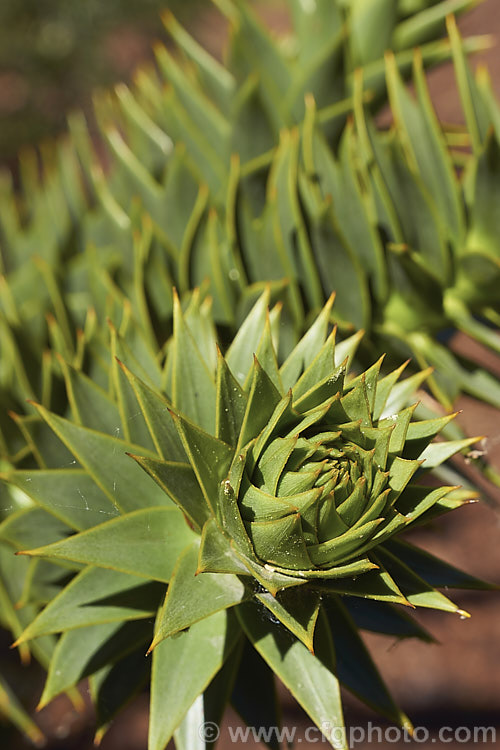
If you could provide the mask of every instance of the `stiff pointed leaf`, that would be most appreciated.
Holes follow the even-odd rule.
[[[320,0],[313,5],[309,5],[301,0],[293,0],[290,4],[294,29],[300,43],[298,51],[302,63],[306,64],[311,61],[315,61],[320,50],[331,41],[331,37],[339,32],[343,24],[343,18],[341,8],[327,0]]]
[[[333,331],[323,345],[314,358],[301,375],[297,382],[293,384],[292,390],[294,402],[298,401],[321,381],[328,376],[333,376],[335,369],[335,331]]]
[[[436,367],[434,376],[437,396],[447,408],[452,409],[452,402],[461,390],[500,409],[500,387],[498,379],[483,369],[479,368],[472,369],[469,362],[453,355],[449,350],[429,336],[422,333],[414,333],[411,338],[411,342],[419,359]],[[469,277],[477,265],[475,257],[471,268],[466,269]],[[491,278],[493,268],[488,268],[487,277]]]
[[[348,580],[374,570],[378,567],[366,557],[365,558],[357,559],[353,562],[339,564],[331,568],[314,568],[309,570],[293,571],[293,575],[300,576],[300,578],[292,578],[291,580],[306,582],[307,581],[315,581],[315,588],[320,585],[319,580],[332,581],[339,579],[344,579]],[[290,575],[290,571],[276,567],[275,573],[284,573]],[[268,590],[272,591],[268,586]]]
[[[133,456],[139,465],[144,469],[187,516],[199,532],[210,516],[209,507],[201,490],[194,472],[190,464],[178,462],[165,461],[137,456]]]
[[[242,450],[248,442],[257,437],[267,424],[275,408],[281,400],[281,395],[266,372],[261,366],[257,358],[255,358],[250,388],[245,412],[238,441],[238,450]]]
[[[341,579],[330,579],[318,582],[318,588],[326,594],[333,593],[338,593],[350,597],[359,597],[364,599],[377,600],[386,603],[394,603],[408,606],[409,603],[392,577],[384,570],[370,570],[358,577]]]
[[[177,508],[153,508],[136,512],[117,518],[53,544],[22,553],[28,555],[68,560],[111,569],[150,579],[168,582],[179,555],[196,537],[195,533],[190,529],[182,513]]]
[[[167,460],[186,461],[186,455],[169,413],[170,404],[158,393],[137,377],[120,362],[121,367],[125,374],[134,392],[155,447],[160,455]]]
[[[266,110],[276,132],[289,123],[283,100],[290,86],[291,72],[278,47],[265,28],[258,21],[251,8],[243,3],[238,3],[237,26],[237,32],[233,40],[233,54],[237,56],[237,62],[244,72],[258,72],[259,86]]]
[[[377,362],[364,372],[350,380],[348,384],[344,387],[344,391],[348,389],[351,390],[357,385],[365,388],[365,392],[369,405],[369,412],[372,417],[375,408],[376,396],[379,380],[380,371],[385,355],[383,355]]]
[[[297,344],[280,369],[280,376],[285,392],[292,388],[316,357],[324,344],[327,336],[334,296],[335,295],[331,294],[326,304],[312,325]]]
[[[304,133],[304,160],[309,163],[308,168],[320,187],[322,198],[327,200],[332,199],[334,213],[350,246],[355,249],[377,298],[382,300],[387,294],[387,271],[385,266],[381,239],[375,228],[371,215],[372,211],[366,196],[360,189],[358,170],[358,147],[354,134],[352,124],[348,122],[341,141],[339,159],[335,158],[329,145],[320,130],[311,126],[310,131]],[[305,131],[307,127],[307,121],[304,126]]]
[[[378,526],[380,526],[382,519],[378,519],[368,522],[356,528],[352,528],[340,535],[326,542],[309,546],[308,551],[311,558],[315,565],[319,566],[341,562],[345,559],[354,556],[356,550],[362,548],[369,539],[374,536]]]
[[[464,572],[440,559],[430,553],[404,541],[394,539],[387,542],[384,547],[410,568],[415,573],[425,580],[432,586],[440,588],[480,589],[489,590],[498,588],[495,584],[490,584]]]
[[[404,457],[410,459],[418,458],[433,438],[446,428],[449,423],[455,418],[456,414],[452,414],[432,419],[425,419],[421,421],[416,421],[410,424],[406,436],[406,441],[404,447]]]
[[[370,317],[370,303],[367,280],[358,257],[344,238],[330,211],[326,216],[314,223],[311,228],[313,246],[325,293],[336,292],[335,316],[343,322],[353,324],[358,330],[367,327]]]
[[[371,427],[370,403],[364,377],[362,376],[359,383],[342,397],[339,404],[347,417],[346,421],[357,421],[361,420],[360,427]],[[336,404],[332,404],[332,412],[335,418]]]
[[[161,367],[159,365],[156,352],[149,346],[140,328],[135,324],[130,324],[126,333],[123,337],[112,330],[112,334],[116,339],[114,345],[114,352],[117,359],[133,372],[152,388],[160,388],[162,377]]]
[[[84,428],[47,411],[42,406],[36,406],[41,415],[54,432],[71,451],[75,457],[116,507],[125,512],[131,511],[146,506],[161,506],[169,503],[165,495],[126,454],[130,453],[135,454],[144,450],[111,436]]]
[[[263,369],[280,394],[282,394],[283,390],[279,370],[277,356],[277,352],[281,307],[276,307],[267,317],[265,327],[256,354],[256,358]],[[270,316],[274,311],[273,321]]]
[[[471,209],[471,225],[467,242],[467,249],[485,253],[494,262],[499,259],[498,249],[495,241],[499,227],[499,221],[495,207],[497,203],[499,191],[498,182],[498,166],[500,162],[500,145],[495,133],[489,132],[484,150],[480,154],[475,173],[474,194]]]
[[[292,505],[284,499],[275,496],[261,490],[249,483],[245,483],[240,502],[240,510],[242,517],[245,521],[267,521],[276,520],[297,512],[298,506]],[[307,477],[309,481],[309,487],[311,479]]]
[[[319,593],[307,589],[303,587],[295,587],[279,593],[275,597],[268,593],[257,593],[256,597],[264,606],[269,613],[269,617],[277,619],[307,647],[313,653],[314,632],[319,612],[321,598]]]
[[[396,0],[351,0],[349,7],[350,43],[353,62],[356,67],[378,60],[390,44],[390,35],[396,21],[397,7]]]
[[[155,583],[145,583],[139,578],[115,571],[96,568],[87,568],[77,575],[57,597],[53,599],[23,633],[22,642],[39,636],[99,624],[149,618],[155,612],[161,599],[165,587]]]
[[[443,499],[446,501],[448,495],[457,488],[448,486],[438,487],[429,487],[419,484],[415,484],[406,488],[396,502],[396,510],[403,515],[405,520],[413,522],[442,501]],[[470,493],[467,493],[467,497],[470,498]],[[458,507],[454,504],[453,507]]]
[[[421,465],[422,460],[409,460],[403,459],[397,456],[392,462],[389,468],[389,486],[391,490],[390,497],[390,502],[393,503],[401,494]]]
[[[211,56],[176,20],[172,13],[167,11],[162,15],[162,19],[168,31],[189,58],[195,63],[203,84],[203,89],[209,91],[211,95],[221,106],[227,103],[234,89],[235,83],[231,73],[216,58]]]
[[[225,359],[219,350],[217,368],[217,397],[216,420],[216,437],[230,445],[237,443],[247,404],[247,396],[231,372]]]
[[[299,200],[298,188],[299,132],[297,128],[281,131],[267,186],[268,202],[266,208],[270,209],[273,219],[275,242],[281,248],[286,275],[290,282],[290,292],[295,313],[301,314],[302,304],[297,295],[297,280],[299,280],[309,307],[316,310],[322,303],[323,297],[320,280]],[[290,93],[290,105],[299,92],[296,86]],[[298,106],[303,109],[303,95],[298,94]]]
[[[96,715],[97,730],[95,739],[96,744],[100,744],[101,739],[109,728],[116,715],[133,697],[139,693],[147,683],[149,678],[151,665],[150,661],[146,656],[142,646],[117,661],[107,665],[98,672],[90,677],[89,682],[92,701],[96,709]]]
[[[83,679],[91,675],[123,655],[142,645],[145,653],[152,630],[150,620],[137,620],[129,622],[110,622],[66,631],[59,640],[55,649],[39,706],[42,707],[49,703],[54,697],[76,685]]]
[[[340,680],[347,688],[373,709],[404,728],[411,731],[411,723],[404,713],[396,706],[371,657],[358,632],[356,625],[343,605],[340,599],[331,599],[326,606],[337,657],[337,672]]]
[[[265,326],[269,301],[269,290],[261,295],[241,326],[240,327],[229,348],[226,355],[226,360],[229,367],[240,385],[244,385],[253,362],[253,356],[258,351],[259,345]]]
[[[306,583],[306,577],[294,577],[289,570],[279,571],[272,566],[266,565],[247,557],[234,547],[234,552],[246,567],[249,574],[266,590],[274,596],[281,590],[302,585]]]
[[[260,522],[252,522],[248,524],[249,532],[256,555],[262,560],[266,560],[270,563],[291,571],[308,569],[313,566],[307,550],[302,530],[300,515],[296,513],[279,519]]]
[[[215,414],[216,392],[214,379],[201,355],[181,312],[179,301],[176,296],[174,312],[173,365],[172,388],[172,400],[174,407],[205,430],[213,434],[215,430]]]
[[[252,644],[274,672],[289,690],[315,723],[338,750],[347,750],[340,694],[340,687],[336,672],[333,645],[327,623],[320,617],[316,628],[315,656],[297,639],[283,628],[276,628],[275,624],[262,618],[259,607],[253,603],[244,603],[238,607],[237,612],[240,623]]]
[[[165,640],[154,649],[151,683],[151,701],[149,735],[149,750],[163,750],[197,697],[204,691],[221,668],[236,644],[239,634],[239,628],[232,614],[223,610],[194,625],[177,636]],[[171,679],[174,675],[183,675],[183,680]]]
[[[382,419],[389,418],[397,413],[409,403],[410,399],[414,399],[415,391],[422,385],[432,372],[432,368],[428,368],[409,377],[391,387],[380,417]],[[397,373],[398,377],[403,368],[399,368],[386,378],[393,378]],[[387,380],[385,378],[382,383]]]
[[[369,631],[402,639],[415,637],[429,643],[435,642],[434,638],[408,614],[400,609],[385,602],[371,601],[359,598],[353,599],[345,596],[343,603],[358,628]]]
[[[0,554],[1,570],[0,581],[0,623],[11,632],[14,638],[19,638],[27,621],[35,615],[33,608],[29,607],[21,610],[16,606],[22,597],[24,582],[31,566],[22,563],[18,565],[11,546],[0,542]],[[19,654],[23,662],[27,662],[29,658],[29,650],[26,645],[20,644]]]
[[[44,606],[60,593],[61,589],[82,566],[76,564],[60,562],[56,563],[52,561],[37,559],[33,559],[30,563],[25,580],[21,599],[17,605],[18,607],[27,606],[31,603],[37,607]]]
[[[320,380],[299,398],[295,400],[293,405],[296,410],[302,413],[306,413],[313,409],[317,409],[330,403],[333,411],[334,407],[332,400],[336,396],[340,397],[344,383],[345,369],[345,364],[334,369]]]
[[[400,367],[388,374],[377,382],[373,412],[372,416],[374,421],[379,420],[382,414],[385,410],[385,405],[391,393],[393,388],[407,364],[408,363],[404,363]]]
[[[0,540],[12,544],[16,550],[26,549],[36,543],[46,545],[64,539],[70,531],[66,524],[41,508],[37,507],[27,507],[11,513],[0,525]]]
[[[65,444],[46,422],[37,415],[21,416],[10,413],[12,418],[22,434],[24,444],[28,446],[32,453],[37,466],[42,469],[76,466],[78,462]]]
[[[8,475],[8,481],[23,491],[35,502],[50,513],[65,522],[73,529],[80,530],[98,525],[104,520],[121,514],[108,497],[85,471],[81,469],[56,469],[58,470],[16,471]]]
[[[498,331],[478,321],[474,315],[470,313],[465,304],[455,297],[450,297],[448,302],[447,300],[446,308],[450,318],[454,321],[457,328],[486,347],[488,347],[495,353],[500,353],[500,338]],[[489,290],[486,286],[480,293],[485,295],[485,303],[489,296]],[[490,277],[488,287],[490,288],[495,285],[495,279]],[[472,276],[469,281],[474,284]]]
[[[236,575],[249,575],[249,570],[235,553],[233,549],[232,543],[220,529],[216,521],[212,518],[206,522],[203,528],[200,545],[200,549],[198,563],[198,571],[201,573],[207,572],[220,573],[230,573]]]
[[[462,105],[471,139],[474,153],[479,154],[486,137],[488,127],[490,123],[487,113],[478,91],[476,83],[466,57],[464,47],[454,15],[448,15],[446,22],[447,29],[450,40],[456,78]]]
[[[185,321],[197,346],[200,353],[208,366],[210,373],[215,374],[217,363],[217,345],[218,339],[215,324],[215,314],[213,311],[213,300],[209,297],[205,297],[201,289],[194,289],[190,295],[189,304],[184,314]]]
[[[417,87],[418,103],[414,101],[404,85],[393,56],[388,53],[386,60],[390,93],[398,127],[402,129],[405,138],[404,146],[408,151],[410,165],[419,175],[429,192],[437,203],[440,213],[443,217],[447,232],[454,242],[460,242],[463,230],[463,210],[460,203],[456,180],[454,176],[452,163],[444,144],[444,139],[431,103],[425,79],[421,57],[417,53],[414,64],[415,82]],[[449,270],[447,263],[441,267],[440,272],[444,278],[448,278]]]
[[[286,451],[291,451],[296,441],[296,437],[281,439],[269,442],[273,433],[281,428],[294,424],[297,416],[292,409],[292,394],[291,390],[282,398],[255,442],[251,445],[249,454],[247,454],[247,470],[250,475],[259,461],[259,471],[274,477],[273,485],[275,489],[280,474],[290,453]],[[270,458],[275,467],[269,470],[263,468]],[[261,489],[265,489],[264,484]]]
[[[425,449],[420,455],[419,459],[424,462],[423,467],[426,469],[435,468],[439,466],[454,455],[477,442],[479,438],[474,437],[461,440],[441,442],[435,442],[429,445]]]
[[[335,352],[335,366],[338,367],[344,364],[346,373],[349,373],[356,352],[364,335],[364,331],[361,330],[343,340],[336,343]]]
[[[32,742],[35,747],[43,747],[46,740],[40,728],[36,725],[27,712],[19,702],[14,693],[6,681],[0,675],[0,705],[2,709],[2,714],[7,720],[11,722]]]
[[[220,483],[226,477],[233,454],[231,448],[225,443],[202,430],[196,425],[180,416],[172,413],[175,424],[206,501],[211,509],[214,516]]]
[[[235,606],[251,595],[238,577],[232,574],[214,573],[198,573],[199,540],[195,540],[179,557],[171,578],[165,602],[159,615],[153,642],[151,648],[155,648],[158,643],[219,611]]]
[[[406,565],[389,551],[383,548],[379,548],[373,556],[376,561],[389,572],[392,577],[396,580],[401,589],[411,604],[417,607],[425,607],[467,615],[460,610],[454,603],[415,573]]]
[[[91,429],[112,434],[120,424],[120,415],[116,405],[106,392],[101,389],[84,374],[67,365],[64,360],[60,360],[66,383],[66,389],[73,416],[75,422]]]
[[[382,420],[379,423],[380,428],[386,425],[393,426],[391,437],[389,444],[389,454],[400,454],[403,452],[406,442],[407,433],[415,410],[416,405],[413,405],[399,412],[396,419]]]
[[[205,91],[197,87],[193,86],[187,72],[165,48],[156,49],[158,61],[164,75],[167,79],[178,97],[178,106],[184,110],[188,119],[188,128],[200,134],[203,147],[209,150],[210,159],[214,161],[214,170],[223,174],[224,166],[225,147],[228,133],[228,124],[212,100],[207,96]],[[216,193],[216,182],[213,187]]]

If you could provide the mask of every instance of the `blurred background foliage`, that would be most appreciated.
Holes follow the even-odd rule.
[[[159,12],[167,5],[181,20],[185,20],[196,11],[198,0],[0,0],[0,162],[11,162],[23,145],[35,143],[62,130],[67,112],[77,105],[85,105],[93,89],[129,78],[140,61],[151,56],[151,39],[164,36]]]

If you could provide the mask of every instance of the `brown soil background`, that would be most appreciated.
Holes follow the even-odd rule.
[[[442,726],[459,727],[492,726],[496,728],[500,748],[500,593],[456,592],[455,601],[472,614],[471,620],[462,620],[456,615],[430,612],[419,614],[419,619],[440,643],[436,645],[427,645],[412,641],[397,642],[373,635],[366,635],[366,641],[394,696],[417,727],[427,727],[431,733],[429,741],[410,744],[426,750],[436,746],[438,729]],[[479,502],[436,522],[432,528],[419,531],[413,538],[419,545],[477,576],[500,584],[500,513],[485,502]],[[50,748],[61,750],[89,750],[92,746],[92,712],[89,705],[82,715],[75,712],[62,697],[40,713],[37,720],[49,739]],[[147,750],[148,697],[141,694],[116,721],[100,745],[103,750]],[[487,62],[498,96],[500,91],[500,0],[487,0],[459,21],[463,34],[488,33],[496,36],[497,46],[477,57],[473,63]],[[499,412],[463,397],[458,406],[466,411],[459,417],[469,434],[488,435],[485,446],[490,458],[500,471],[500,425]],[[445,66],[430,75],[431,89],[440,118],[447,122],[463,122],[451,67]],[[195,22],[195,34],[213,52],[219,55],[224,31],[219,18],[207,11],[199,14]],[[282,687],[285,726],[298,726],[300,741],[293,746],[308,749],[326,745],[320,742],[308,743],[302,736],[310,721]],[[351,696],[345,695],[345,715],[348,725],[366,727],[368,721],[378,725],[378,718]],[[276,7],[274,2],[272,7],[261,6],[261,13],[272,28],[282,30],[288,24],[286,7]],[[229,711],[222,731],[221,750],[232,748],[226,726],[236,726],[240,721]],[[471,342],[460,336],[453,341],[453,346],[470,354],[472,350]],[[451,750],[472,747],[472,743],[460,741],[445,744]],[[21,740],[13,740],[5,750],[19,750],[27,745]],[[409,746],[407,742],[391,743],[388,737],[386,744],[398,749]],[[250,740],[244,747],[252,750],[265,747]],[[496,373],[500,374],[499,361],[492,363]],[[369,744],[360,742],[355,747],[365,750]],[[476,347],[478,358],[484,354]]]

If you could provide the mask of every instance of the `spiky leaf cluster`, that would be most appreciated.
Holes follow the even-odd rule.
[[[280,306],[268,309],[269,291],[256,303],[224,354],[219,350],[207,300],[196,294],[185,312],[175,300],[174,335],[165,360],[148,358],[149,347],[131,323],[122,332],[110,328],[114,358],[107,363],[108,391],[96,386],[79,370],[61,360],[72,413],[65,419],[36,404],[37,418],[26,426],[40,469],[18,469],[3,476],[13,497],[22,490],[25,506],[0,525],[0,549],[24,553],[13,561],[26,563],[24,582],[19,567],[11,580],[23,590],[17,647],[47,643],[48,675],[41,705],[89,676],[102,736],[115,712],[150,678],[151,682],[150,749],[161,750],[174,734],[179,749],[203,721],[219,720],[229,699],[247,722],[279,726],[272,684],[276,673],[320,728],[336,728],[330,742],[345,747],[339,687],[341,683],[382,714],[408,728],[410,722],[394,703],[359,636],[358,626],[403,637],[430,638],[398,605],[463,613],[438,587],[480,587],[482,583],[397,538],[403,530],[470,501],[470,494],[451,487],[429,487],[420,481],[423,470],[436,466],[472,441],[432,442],[451,417],[415,422],[406,402],[423,376],[400,380],[403,368],[381,375],[380,361],[361,374],[350,374],[359,334],[336,344],[329,302],[283,363],[279,356]],[[257,719],[249,708],[256,705],[261,716]],[[248,675],[259,681],[255,691]]]
[[[225,66],[213,60],[169,14],[164,20],[177,46],[177,55],[157,47],[158,71],[140,71],[133,89],[118,86],[115,96],[103,95],[96,99],[96,117],[106,152],[104,173],[83,117],[70,117],[70,135],[53,148],[47,145],[41,150],[42,181],[38,154],[25,151],[20,162],[21,196],[16,194],[5,175],[0,206],[3,270],[7,281],[0,290],[1,343],[5,364],[1,371],[2,453],[13,458],[20,447],[5,415],[8,409],[23,410],[26,395],[40,400],[57,368],[43,350],[64,348],[78,359],[77,330],[84,327],[87,309],[95,308],[101,320],[119,288],[131,301],[143,322],[145,302],[154,313],[153,322],[162,332],[172,321],[172,282],[183,295],[209,277],[217,321],[235,328],[260,292],[252,286],[262,280],[291,281],[287,295],[289,340],[292,344],[302,332],[305,312],[319,309],[333,288],[339,292],[338,313],[344,322],[358,327],[379,318],[384,294],[383,279],[374,280],[375,267],[385,268],[385,240],[401,240],[377,231],[373,206],[384,202],[384,197],[359,194],[359,182],[365,179],[353,162],[353,149],[346,145],[337,156],[328,150],[326,190],[334,205],[310,204],[296,188],[304,181],[299,132],[305,111],[304,94],[313,95],[317,106],[316,124],[330,146],[336,145],[352,106],[356,68],[364,68],[365,93],[360,96],[372,107],[382,102],[386,84],[382,54],[388,43],[395,52],[397,64],[404,78],[411,74],[410,46],[420,43],[425,64],[434,64],[450,55],[450,42],[438,40],[450,2],[380,2],[370,4],[370,17],[364,15],[364,2],[293,2],[294,35],[285,46],[272,39],[244,2],[217,3],[230,22],[231,38]],[[469,380],[464,371],[445,373],[449,391],[466,388]],[[60,387],[52,388],[52,406],[61,412]],[[450,9],[460,13],[471,4],[460,0]],[[481,47],[480,39],[465,42],[470,50]],[[449,322],[445,316],[433,320],[433,328]],[[348,134],[342,140],[358,149]],[[399,294],[399,275],[393,281]],[[343,289],[353,290],[344,300]],[[395,348],[390,338],[384,346]]]
[[[215,62],[167,15],[166,24],[185,60],[158,48],[159,73],[143,70],[131,90],[123,87],[96,102],[97,120],[108,149],[104,174],[82,117],[71,117],[70,137],[41,151],[42,178],[37,154],[26,152],[21,161],[21,196],[4,178],[0,206],[3,273],[0,289],[0,382],[2,471],[9,475],[17,464],[16,486],[39,494],[62,524],[46,523],[46,512],[24,506],[24,494],[2,489],[2,509],[17,510],[5,524],[1,545],[1,622],[18,635],[58,590],[60,578],[74,573],[77,564],[12,563],[11,551],[48,541],[116,514],[116,494],[123,493],[131,509],[136,501],[116,480],[117,465],[127,478],[130,470],[115,457],[121,443],[98,443],[97,452],[112,444],[111,480],[87,478],[89,462],[75,468],[74,455],[25,397],[41,402],[44,416],[53,411],[97,431],[125,438],[132,453],[144,445],[158,456],[158,446],[138,414],[137,397],[123,390],[123,373],[109,355],[117,356],[153,390],[161,388],[176,405],[180,381],[192,371],[192,363],[172,382],[174,345],[169,340],[173,307],[172,281],[188,306],[193,285],[210,283],[216,322],[236,331],[267,280],[272,280],[273,299],[283,301],[279,360],[289,355],[311,317],[334,288],[338,290],[337,317],[344,328],[366,326],[370,337],[362,359],[372,361],[386,348],[399,359],[402,351],[437,365],[439,373],[429,383],[446,406],[461,389],[497,404],[498,384],[483,370],[470,371],[469,363],[450,356],[433,337],[451,322],[496,350],[497,334],[479,323],[472,312],[497,323],[495,287],[498,262],[494,205],[497,177],[498,108],[483,74],[475,81],[468,71],[460,40],[451,24],[451,43],[474,150],[462,180],[458,180],[428,102],[419,62],[416,66],[418,108],[405,93],[397,74],[407,77],[411,68],[407,45],[435,37],[451,3],[373,3],[374,18],[364,26],[361,2],[294,2],[295,38],[286,45],[276,44],[257,23],[244,3],[219,3],[233,26],[232,50],[225,67]],[[397,123],[389,134],[376,131],[368,109],[381,103],[387,79]],[[446,41],[422,46],[424,63],[436,63],[451,52]],[[33,652],[48,667],[56,642],[49,636],[34,641]],[[336,457],[347,484],[356,476],[351,459]],[[115,705],[105,693],[107,671],[93,685],[105,705]],[[382,36],[397,53],[384,74]],[[213,375],[213,347],[197,343]],[[327,493],[327,479],[316,488],[318,507]],[[118,324],[109,336],[102,323],[107,316]],[[211,327],[206,309],[197,327]],[[346,115],[355,105],[355,119],[344,128]],[[170,352],[167,369],[157,366],[166,351]],[[362,63],[365,86],[353,70]],[[16,708],[12,717],[31,728]],[[463,11],[470,3],[455,2],[452,8]],[[464,46],[473,49],[482,43],[469,39]],[[41,471],[25,475],[35,463]],[[209,388],[205,404],[214,404]],[[452,133],[451,145],[463,137]],[[149,602],[141,616],[154,610]],[[487,135],[492,122],[497,134]]]

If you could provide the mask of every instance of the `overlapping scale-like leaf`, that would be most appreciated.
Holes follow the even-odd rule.
[[[209,57],[167,13],[165,25],[189,62],[158,48],[159,72],[141,72],[133,86],[95,100],[110,168],[103,174],[82,117],[71,117],[71,139],[41,153],[42,179],[33,152],[21,158],[22,201],[5,182],[0,200],[3,263],[0,296],[2,481],[9,483],[1,508],[17,510],[1,528],[1,622],[12,630],[24,659],[28,648],[50,669],[44,702],[89,675],[101,737],[114,714],[149,675],[146,644],[154,642],[151,747],[160,749],[174,733],[178,748],[187,748],[204,717],[220,717],[235,678],[232,702],[251,721],[242,636],[260,652],[267,688],[275,671],[316,722],[338,728],[337,747],[344,742],[338,680],[388,717],[406,725],[363,649],[345,607],[358,626],[403,637],[428,635],[393,603],[460,611],[437,587],[482,584],[393,538],[408,527],[467,502],[468,491],[415,485],[415,478],[472,443],[458,435],[450,442],[430,443],[447,426],[448,418],[416,422],[409,398],[426,374],[399,381],[402,369],[387,372],[381,363],[350,376],[361,334],[334,343],[330,302],[297,344],[325,297],[337,289],[336,318],[344,333],[365,325],[371,339],[361,359],[386,349],[439,367],[429,384],[447,406],[461,389],[500,404],[498,382],[436,343],[434,332],[451,323],[498,352],[497,334],[476,315],[498,326],[495,203],[499,112],[485,79],[471,75],[463,51],[482,42],[461,42],[452,19],[447,24],[474,154],[459,158],[452,148],[460,136],[441,133],[428,100],[419,56],[414,63],[417,103],[404,91],[400,78],[411,74],[407,44],[421,43],[424,65],[450,55],[450,44],[433,40],[449,10],[464,11],[469,1],[421,3],[363,2],[293,2],[296,45],[277,46],[243,2],[218,1],[234,29],[227,69]],[[370,119],[368,102],[382,102],[387,81],[397,126],[389,133],[377,131]],[[191,671],[182,691],[168,692],[171,712],[163,711],[170,670],[183,670],[188,659]],[[225,326],[219,353],[205,279],[212,292],[214,321]],[[468,161],[464,179],[456,180],[451,159]],[[39,737],[14,705],[12,717]],[[322,603],[336,601],[330,612],[332,639]],[[343,130],[354,94],[355,117]],[[388,43],[397,53],[382,60]],[[64,633],[55,652],[53,633]]]
[[[197,291],[184,311],[174,295],[174,339],[162,358],[148,360],[148,347],[124,309],[121,331],[110,330],[116,356],[103,359],[101,367],[110,379],[97,388],[75,367],[60,361],[60,374],[68,392],[72,419],[65,419],[37,404],[38,415],[21,422],[42,467],[39,471],[10,468],[1,475],[26,504],[0,526],[1,549],[23,553],[19,576],[5,581],[6,611],[20,650],[37,649],[44,638],[62,634],[55,650],[52,641],[44,657],[47,664],[54,651],[42,703],[88,676],[99,716],[100,737],[114,714],[150,673],[146,648],[153,652],[150,745],[159,749],[173,736],[181,749],[189,742],[195,721],[204,716],[221,716],[234,678],[233,704],[249,719],[252,707],[242,705],[245,640],[261,654],[262,668],[279,676],[315,722],[336,731],[325,737],[341,748],[345,740],[338,682],[342,682],[368,704],[405,727],[409,721],[392,700],[358,636],[356,625],[404,637],[429,638],[423,629],[392,605],[428,607],[465,614],[438,589],[442,586],[479,587],[483,583],[394,538],[412,524],[465,502],[468,494],[451,487],[428,487],[414,480],[472,442],[468,440],[432,442],[452,417],[417,420],[407,397],[425,380],[425,374],[399,380],[404,368],[386,372],[381,358],[365,372],[351,372],[359,334],[336,342],[331,299],[286,358],[281,355],[276,313],[269,312],[270,290],[266,289],[243,321],[241,329],[224,354],[202,295]],[[182,671],[189,660],[191,673],[182,690],[172,690],[167,672]],[[34,601],[20,618],[10,602]],[[85,396],[95,390],[97,407],[85,412]],[[77,641],[82,650],[77,657],[67,658]],[[162,711],[166,694],[172,711]],[[373,619],[362,607],[373,604]],[[50,432],[57,438],[48,449]]]

